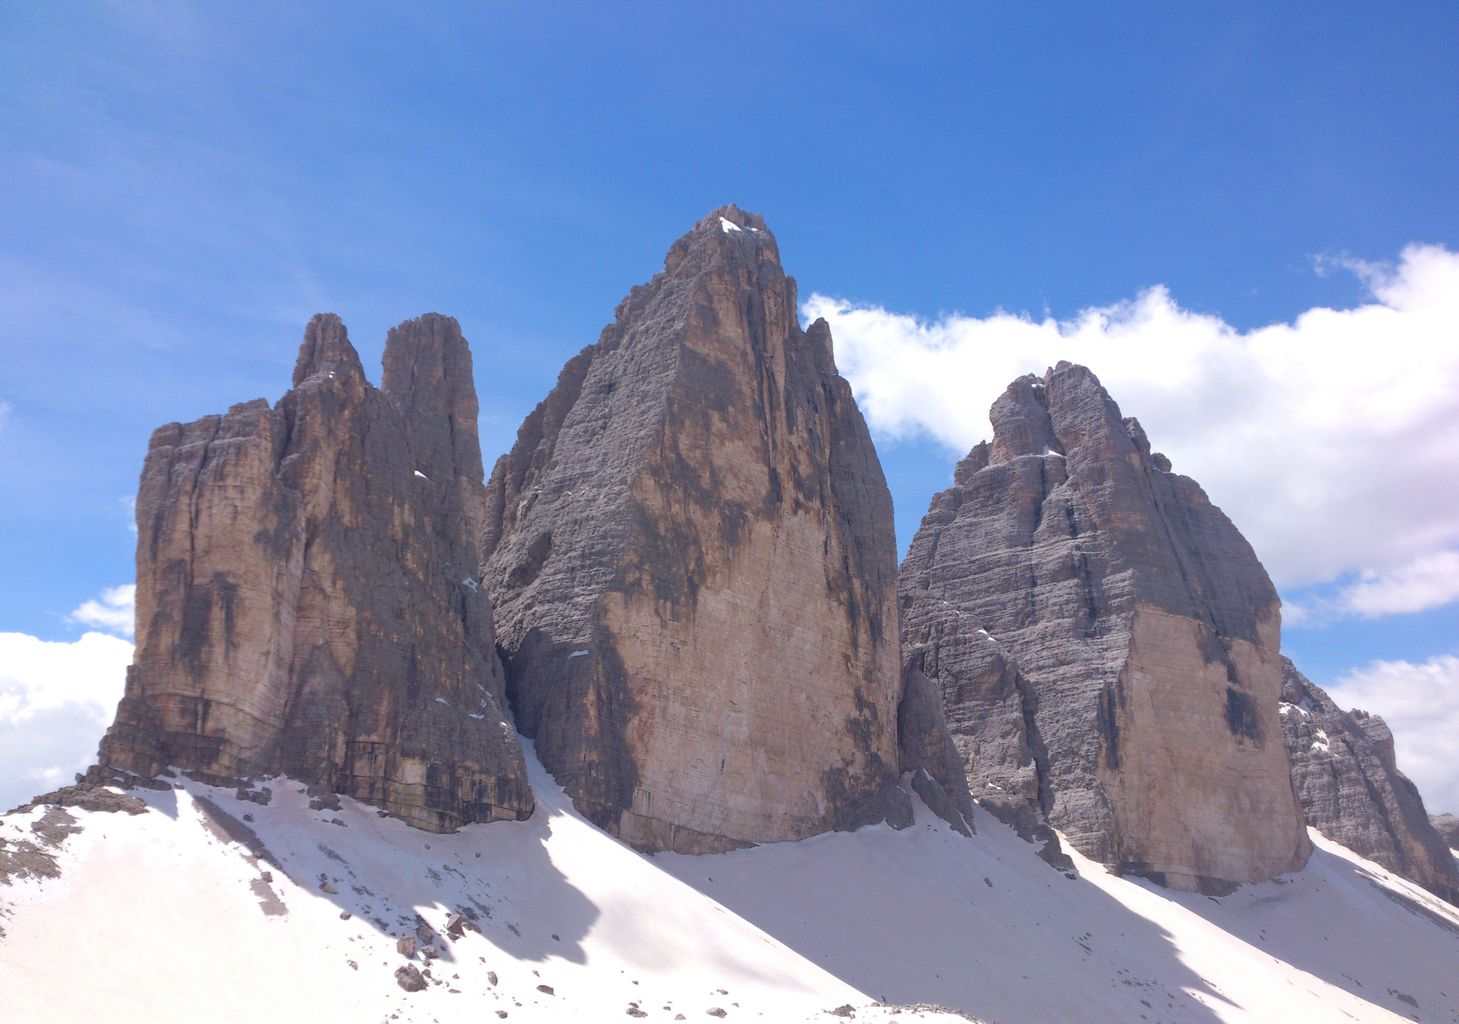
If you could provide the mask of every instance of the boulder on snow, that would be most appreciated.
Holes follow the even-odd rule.
[[[421,972],[412,965],[402,965],[396,969],[395,974],[396,981],[402,989],[408,992],[415,992],[423,990],[427,987],[427,982]]]

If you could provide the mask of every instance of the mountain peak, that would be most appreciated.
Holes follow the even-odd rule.
[[[696,273],[709,269],[724,271],[735,269],[752,271],[763,264],[772,265],[779,273],[780,261],[777,241],[761,215],[743,210],[734,204],[726,204],[712,211],[672,245],[665,258],[665,271],[673,275],[683,267]]]
[[[296,387],[308,378],[323,373],[333,372],[364,381],[364,373],[358,354],[349,339],[346,326],[336,313],[320,313],[313,316],[307,325],[291,383]]]

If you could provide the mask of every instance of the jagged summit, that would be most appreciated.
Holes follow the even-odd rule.
[[[671,247],[669,255],[670,261],[680,245],[702,236],[713,238],[717,229],[722,242],[726,237],[740,245],[749,245],[764,253],[778,265],[779,261],[778,246],[762,215],[744,210],[733,204],[726,204],[712,211]]]
[[[977,445],[956,468],[954,487],[934,497],[900,572],[905,655],[937,684],[975,796],[1029,834],[1043,820],[1064,832],[1079,851],[1122,870],[1154,877],[1176,887],[1217,891],[1299,867],[1310,850],[1292,785],[1276,710],[1281,686],[1278,595],[1250,547],[1193,480],[1171,473],[1135,421],[1126,419],[1089,369],[1062,362],[1042,376],[1016,379],[992,407],[993,440]]]
[[[910,821],[908,800],[898,786],[900,684],[891,501],[879,463],[847,382],[836,373],[826,325],[801,332],[793,280],[784,275],[773,236],[760,218],[728,205],[713,212],[671,246],[661,273],[630,292],[598,340],[566,365],[553,391],[524,422],[513,450],[497,463],[488,486],[484,580],[492,595],[518,724],[584,814],[641,848],[703,851],[792,838],[884,820]]]

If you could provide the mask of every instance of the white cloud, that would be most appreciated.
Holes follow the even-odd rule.
[[[0,632],[0,724],[23,724],[38,714],[74,705],[94,708],[102,721],[108,721],[121,695],[126,668],[132,656],[133,644],[116,637],[90,631],[74,642],[45,641],[27,634]]]
[[[126,584],[103,589],[99,597],[87,600],[72,612],[69,617],[72,621],[129,637],[134,634],[136,584]]]
[[[1357,581],[1343,588],[1339,600],[1347,612],[1369,618],[1398,613],[1412,612],[1443,605],[1459,599],[1459,551],[1450,550],[1420,557],[1388,573],[1367,572]]]
[[[1340,619],[1358,617],[1371,619],[1441,607],[1459,599],[1459,550],[1441,550],[1417,558],[1384,572],[1366,570],[1330,586],[1314,588],[1302,594],[1299,601],[1284,597],[1282,613],[1283,625],[1324,625]]]
[[[1327,689],[1332,699],[1345,708],[1359,708],[1382,716],[1394,732],[1398,766],[1417,784],[1430,814],[1459,811],[1459,759],[1454,756],[1455,737],[1459,735],[1459,657],[1443,654],[1420,664],[1404,661],[1376,661],[1348,673]]]
[[[9,809],[41,791],[71,781],[71,775],[92,763],[100,737],[111,720],[124,687],[125,671],[132,657],[132,645],[121,638],[90,631],[74,642],[49,642],[21,633],[0,633],[0,810]]]
[[[0,400],[0,430],[4,429],[6,425],[13,408],[9,403]]]
[[[982,318],[954,314],[930,322],[817,294],[804,303],[806,317],[824,316],[832,325],[838,360],[875,432],[883,436],[929,435],[959,455],[990,433],[986,410],[1010,380],[1067,358],[1091,367],[1128,415],[1139,417],[1156,448],[1171,456],[1176,470],[1196,478],[1246,535],[1279,585],[1289,589],[1366,573],[1352,593],[1353,612],[1379,614],[1454,599],[1452,590],[1420,583],[1421,567],[1459,551],[1459,307],[1459,253],[1417,244],[1404,249],[1397,266],[1381,266],[1343,258],[1319,263],[1356,273],[1371,291],[1372,302],[1350,310],[1309,309],[1293,321],[1242,332],[1215,316],[1187,311],[1160,285],[1112,306],[1089,309],[1064,322],[999,312]]]

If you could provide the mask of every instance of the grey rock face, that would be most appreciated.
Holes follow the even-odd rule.
[[[1429,821],[1441,838],[1451,850],[1459,849],[1459,818],[1451,814],[1445,813],[1432,816]]]
[[[504,678],[494,648],[491,607],[476,580],[484,497],[470,354],[454,320],[432,314],[398,326],[388,336],[381,389],[370,386],[339,318],[323,314],[310,321],[289,391],[273,409],[261,399],[194,422],[161,427],[153,436],[138,492],[137,649],[118,714],[100,749],[102,766],[150,776],[170,764],[222,779],[286,772],[322,793],[338,792],[372,802],[425,829],[448,830],[473,821],[526,817],[533,805],[520,747],[504,717]]]
[[[943,716],[940,692],[918,669],[912,667],[905,673],[897,720],[901,771],[910,773],[912,788],[931,810],[965,835],[971,835],[974,829],[972,802],[960,756]]]
[[[1334,841],[1453,902],[1459,895],[1459,872],[1448,844],[1430,821],[1416,787],[1396,766],[1392,734],[1381,718],[1358,710],[1345,712],[1284,657],[1281,720],[1297,791],[1309,824]]]
[[[781,269],[777,245],[760,217],[726,206],[703,220],[669,249],[663,272],[630,293],[596,343],[567,363],[553,391],[523,423],[512,451],[498,462],[488,483],[484,578],[492,594],[517,722],[583,813],[639,848],[701,853],[910,817],[910,804],[898,785],[900,684],[891,503],[879,463],[847,382],[837,374],[827,325],[798,326],[794,283]],[[909,719],[927,720],[913,704]]]
[[[1278,597],[1248,544],[1192,480],[1172,474],[1134,420],[1126,420],[1089,370],[1062,362],[1043,377],[1019,378],[992,407],[994,441],[976,446],[956,468],[954,486],[934,498],[900,571],[904,656],[937,686],[975,798],[1028,834],[1040,820],[1062,830],[1079,851],[1121,870],[1154,878],[1174,887],[1218,891],[1299,867],[1310,850],[1292,786],[1276,711],[1281,684]]]
[[[904,656],[909,695],[914,680],[924,680],[943,705],[944,720],[966,779],[975,780],[977,802],[1040,849],[1040,856],[1057,868],[1073,866],[1046,820],[1053,797],[1048,785],[1048,757],[1025,703],[1034,693],[1018,673],[1009,654],[968,614],[946,600],[920,602],[902,601]]]

